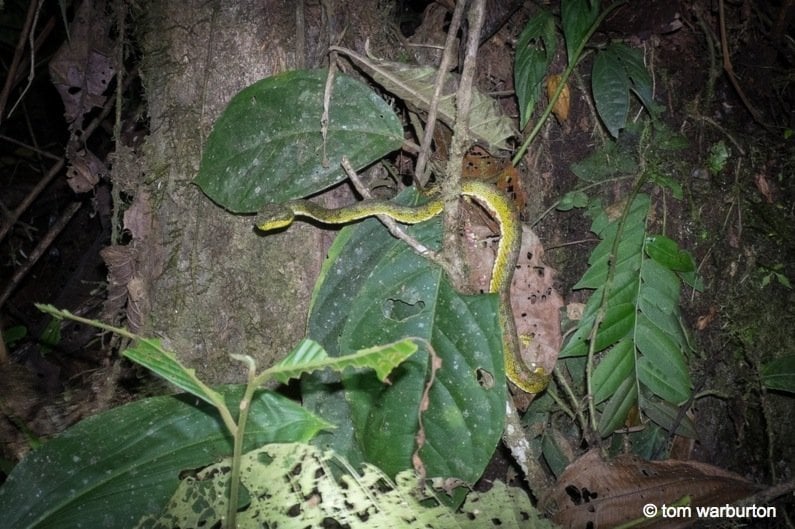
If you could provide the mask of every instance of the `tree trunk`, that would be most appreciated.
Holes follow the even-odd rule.
[[[230,359],[229,354],[248,354],[255,358],[260,369],[283,357],[304,335],[308,302],[323,256],[320,232],[311,226],[297,225],[281,235],[261,237],[253,230],[253,217],[230,214],[209,200],[192,182],[199,168],[202,150],[213,124],[231,97],[244,87],[264,77],[299,67],[324,66],[329,36],[343,33],[335,28],[347,28],[346,36],[359,50],[372,27],[366,21],[379,21],[378,2],[327,2],[331,16],[323,18],[320,5],[305,5],[303,16],[296,2],[243,0],[235,2],[148,2],[139,27],[143,57],[142,74],[149,113],[151,132],[142,151],[142,162],[132,184],[122,185],[135,199],[125,215],[125,226],[132,234],[137,276],[127,285],[130,297],[128,313],[141,320],[141,333],[166,337],[168,346],[203,378],[214,383],[244,380],[242,364]],[[117,173],[117,183],[126,179]]]

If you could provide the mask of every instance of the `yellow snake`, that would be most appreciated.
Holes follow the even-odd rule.
[[[461,194],[475,199],[484,206],[500,225],[501,237],[491,275],[489,291],[500,295],[499,314],[503,337],[503,347],[506,376],[514,384],[525,392],[533,394],[541,392],[547,385],[549,377],[543,368],[538,367],[531,371],[519,357],[519,345],[510,300],[510,287],[520,248],[522,232],[518,215],[510,200],[494,186],[478,181],[468,181],[462,184]],[[310,218],[326,224],[342,224],[378,215],[385,215],[405,224],[414,224],[428,220],[443,212],[443,201],[437,198],[418,206],[403,206],[388,201],[366,200],[340,209],[328,209],[306,200],[296,200],[281,204],[269,204],[263,209],[257,219],[258,230],[267,231],[287,227],[298,217]]]

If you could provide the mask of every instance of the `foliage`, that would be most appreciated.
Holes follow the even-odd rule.
[[[525,492],[520,489],[507,487],[498,480],[487,493],[471,493],[460,513],[454,513],[437,500],[421,502],[415,497],[419,477],[412,471],[402,471],[393,481],[374,465],[364,465],[360,473],[332,451],[322,451],[310,445],[294,444],[272,444],[245,454],[241,477],[248,492],[247,501],[239,508],[238,527],[242,529],[262,527],[263,513],[267,513],[267,523],[281,527],[320,527],[332,524],[353,528],[390,527],[413,528],[478,528],[487,527],[543,529],[555,527],[550,522],[542,520]],[[137,526],[141,529],[184,527],[214,527],[223,523],[226,505],[224,476],[229,472],[229,463],[221,462],[204,469],[194,477],[184,480],[163,513],[149,516]]]
[[[788,355],[773,360],[764,365],[761,371],[762,381],[763,385],[769,389],[784,391],[791,393],[795,393],[795,355]]]
[[[395,366],[416,352],[416,345],[406,340],[382,347],[369,348],[341,358],[330,359],[318,344],[306,340],[281,362],[257,375],[251,358],[242,358],[250,367],[249,383],[244,387],[211,389],[197,378],[194,371],[181,365],[174,353],[163,348],[159,340],[141,338],[125,330],[76,316],[49,306],[39,306],[57,318],[66,318],[114,332],[138,343],[123,354],[214,407],[222,419],[204,407],[184,402],[181,397],[162,397],[136,402],[93,417],[67,430],[65,434],[41,448],[16,467],[0,491],[0,506],[7,506],[14,527],[56,527],[76,525],[95,517],[102,526],[127,527],[155,507],[160,508],[176,487],[178,475],[188,468],[199,468],[233,450],[231,472],[223,478],[225,487],[229,486],[229,505],[237,505],[240,461],[244,452],[265,443],[307,441],[323,428],[334,427],[285,397],[257,389],[272,377],[285,383],[293,378],[322,369],[373,368],[381,380],[385,379]],[[43,500],[34,506],[21,500],[32,485]],[[132,499],[125,502],[126,509],[115,509],[120,493],[129,494]],[[225,520],[234,527],[235,510],[230,508]],[[231,410],[240,410],[236,418]],[[104,513],[114,513],[110,520]],[[141,424],[148,426],[142,433]]]
[[[593,221],[592,230],[602,239],[589,258],[589,270],[574,287],[595,289],[588,302],[576,331],[561,352],[561,358],[602,354],[590,380],[594,404],[603,404],[597,429],[602,436],[608,436],[624,422],[630,409],[637,406],[652,419],[663,422],[660,426],[667,429],[675,427],[662,411],[658,399],[673,406],[683,404],[691,397],[691,385],[686,360],[689,347],[679,312],[680,279],[676,273],[694,272],[694,264],[689,254],[680,250],[674,241],[664,236],[648,234],[646,227],[649,210],[649,197],[641,194],[630,202],[620,217],[610,221],[607,212],[601,211]]]
[[[233,212],[246,213],[256,212],[267,203],[283,202],[297,196],[307,196],[331,187],[344,179],[344,173],[340,167],[340,157],[346,155],[354,168],[358,169],[400,147],[403,141],[403,131],[399,119],[388,105],[369,88],[345,75],[336,75],[329,110],[327,132],[325,136],[321,110],[326,76],[325,70],[287,72],[264,79],[244,89],[233,98],[215,124],[204,151],[199,173],[195,180],[204,193],[219,204]]]
[[[0,490],[0,510],[3,514],[3,527],[11,528],[115,527],[128,528],[144,515],[164,506],[178,485],[183,472],[204,467],[232,453],[232,437],[211,407],[185,395],[148,398],[122,406],[84,420],[30,454],[16,466]],[[266,443],[308,441],[315,433],[329,424],[293,402],[270,391],[259,391],[253,399],[244,444],[245,450],[251,450]],[[230,386],[216,389],[232,409],[237,409],[244,392],[243,386]]]
[[[331,356],[342,355],[371,343],[408,336],[420,337],[430,346],[401,366],[391,385],[378,387],[364,377],[344,377],[342,390],[325,384],[327,377],[314,376],[304,382],[305,404],[322,416],[333,416],[339,428],[318,438],[318,442],[330,446],[353,462],[364,460],[378,465],[391,476],[410,466],[422,400],[427,398],[427,410],[423,413],[426,437],[420,455],[431,476],[453,476],[473,483],[481,474],[499,441],[504,421],[505,383],[484,387],[479,379],[485,373],[504,381],[501,332],[496,316],[498,299],[493,295],[465,296],[454,290],[440,268],[414,253],[407,245],[390,236],[378,221],[373,219],[345,228],[333,243],[314,291],[308,326],[309,335],[325,345]],[[433,245],[441,238],[441,224],[438,219],[405,229],[422,244]],[[423,391],[427,382],[433,354],[439,358],[443,365],[425,398]],[[396,199],[407,204],[420,200],[416,192],[408,191]]]

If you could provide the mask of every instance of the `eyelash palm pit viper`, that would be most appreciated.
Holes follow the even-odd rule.
[[[507,378],[520,389],[531,394],[539,393],[545,388],[550,376],[540,367],[530,370],[519,357],[519,344],[510,301],[510,286],[520,247],[522,232],[517,212],[508,198],[494,186],[478,181],[468,181],[462,184],[461,194],[475,199],[482,204],[500,225],[501,237],[491,275],[489,291],[500,295],[499,318],[502,329],[505,367]],[[443,211],[443,201],[437,198],[416,207],[402,206],[391,202],[378,200],[366,200],[340,209],[328,209],[306,200],[296,200],[280,204],[269,204],[262,209],[256,221],[259,230],[268,231],[289,226],[296,217],[310,218],[325,224],[342,224],[378,215],[385,215],[405,224],[413,224],[429,220]]]

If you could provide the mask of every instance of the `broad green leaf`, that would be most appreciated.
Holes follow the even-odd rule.
[[[565,194],[558,202],[556,208],[560,211],[568,211],[574,208],[582,208],[588,206],[589,197],[584,191],[572,191]]]
[[[795,355],[790,355],[776,359],[765,364],[761,370],[762,382],[768,389],[786,391],[791,393],[795,393]]]
[[[643,60],[643,56],[639,50],[631,48],[625,44],[620,42],[609,45],[608,51],[616,57],[622,65],[631,84],[630,86],[632,90],[638,97],[649,113],[654,116],[658,113],[658,109],[653,100],[653,92],[652,79],[645,66]]]
[[[678,244],[670,238],[660,235],[648,237],[646,242],[645,249],[650,257],[668,269],[679,272],[691,272],[695,270],[695,264],[691,255],[686,251],[679,249]]]
[[[145,338],[140,340],[132,347],[125,350],[122,354],[131,360],[145,367],[181,389],[201,399],[210,404],[221,401],[221,396],[197,378],[194,369],[188,369],[179,362],[174,353],[165,349],[159,339],[151,339]]]
[[[310,337],[323,344],[330,356],[340,356],[364,348],[409,337],[418,337],[430,344],[443,363],[429,394],[428,410],[423,413],[426,441],[420,455],[430,475],[456,476],[469,482],[477,479],[490,458],[502,433],[506,390],[500,328],[497,315],[498,300],[496,295],[464,296],[455,291],[439,269],[394,238],[374,219],[344,228],[338,245],[336,240],[329,253],[334,260],[323,267],[322,282],[317,285],[308,327]],[[390,374],[391,385],[385,386],[368,373],[344,374],[342,392],[337,385],[324,390],[312,376],[304,384],[310,409],[348,419],[348,423],[317,440],[325,446],[331,446],[350,459],[357,454],[393,475],[411,464],[422,394],[430,373],[428,349],[419,341],[420,350]],[[442,235],[438,219],[406,228],[407,232],[430,248],[438,247]],[[399,197],[402,203],[415,203],[417,195],[411,191]]]
[[[607,351],[597,357],[597,366],[592,375],[591,386],[595,403],[604,403],[599,430],[606,436],[623,421],[629,408],[629,384],[646,394],[650,392],[667,401],[667,405],[677,405],[687,400],[691,393],[691,384],[685,356],[690,347],[679,313],[680,277],[666,266],[682,266],[670,255],[678,255],[664,239],[658,242],[665,249],[664,258],[657,260],[651,258],[657,249],[644,253],[644,247],[655,242],[645,233],[646,219],[649,209],[649,197],[639,194],[629,209],[617,219],[611,219],[604,211],[594,215],[592,229],[602,240],[589,257],[590,267],[575,287],[595,289],[585,306],[580,323],[560,354],[561,358],[587,355],[594,325],[599,315],[603,315],[593,346],[594,352]],[[614,256],[616,237],[620,237]],[[662,420],[658,412],[655,418]]]
[[[555,22],[551,12],[546,9],[542,9],[534,17],[530,19],[519,37],[516,47],[514,70],[514,78],[515,90],[520,113],[520,128],[524,128],[532,114],[539,97],[543,81],[553,58],[557,47],[557,40]]]
[[[321,118],[327,73],[323,70],[299,70],[284,73],[258,81],[235,95],[215,124],[205,147],[196,184],[215,202],[233,212],[244,213],[257,212],[264,204],[282,202],[321,191],[343,180],[346,176],[340,166],[341,156],[347,156],[355,170],[364,167],[402,146],[403,132],[400,120],[387,103],[365,85],[345,75],[336,74],[329,110],[328,136],[325,144],[321,132]]]
[[[613,395],[624,381],[631,376],[635,368],[634,344],[631,339],[623,339],[602,356],[599,363],[594,370],[592,382],[595,404],[599,404]]]
[[[576,60],[575,53],[586,37],[590,28],[598,17],[600,9],[599,4],[599,0],[563,0],[561,3],[561,16],[564,36],[566,43],[568,61],[570,63]]]
[[[417,345],[409,339],[382,346],[376,346],[357,351],[351,354],[330,359],[319,343],[305,338],[290,355],[274,366],[266,370],[279,382],[286,384],[292,379],[298,379],[303,373],[310,373],[328,368],[339,371],[349,368],[369,368],[375,370],[378,380],[384,382],[391,371],[398,365],[417,351]]]
[[[128,404],[83,420],[26,457],[14,470],[0,489],[0,510],[3,514],[3,526],[13,529],[91,527],[129,529],[141,516],[161,510],[178,486],[180,473],[200,468],[232,454],[232,439],[215,410],[190,395],[149,398]],[[246,450],[275,442],[309,441],[320,429],[331,426],[292,401],[268,391],[259,391],[252,402],[245,438]],[[236,410],[243,393],[243,386],[230,386],[217,389],[230,404],[230,409]]]
[[[629,175],[637,173],[638,169],[636,154],[628,149],[623,143],[615,142],[606,142],[605,144],[578,162],[572,164],[570,168],[577,177],[586,182],[600,182],[621,175]]]
[[[607,50],[598,53],[594,61],[592,72],[592,88],[595,105],[599,115],[612,137],[617,138],[620,131],[625,126],[629,108],[629,80],[623,66],[618,58]]]
[[[623,381],[607,403],[601,414],[597,428],[602,437],[606,437],[622,426],[630,410],[637,402],[637,385],[634,379],[630,377]]]

